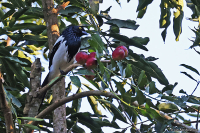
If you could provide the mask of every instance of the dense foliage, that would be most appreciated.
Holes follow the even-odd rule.
[[[94,80],[89,80],[90,86],[80,80],[80,77],[86,78],[84,75],[94,75],[83,67],[74,70],[74,75],[70,77],[71,81],[66,89],[66,97],[72,89],[76,89],[78,94],[83,92],[82,87],[86,88],[91,91],[94,90],[103,90],[111,92],[116,96],[114,100],[113,97],[91,96],[86,97],[94,113],[84,112],[80,112],[80,107],[84,105],[80,99],[73,100],[71,107],[66,107],[67,119],[67,128],[76,133],[86,132],[76,124],[81,123],[95,133],[100,132],[102,127],[110,127],[122,130],[119,132],[124,132],[129,129],[132,132],[160,132],[169,131],[178,128],[188,128],[192,124],[180,115],[180,112],[197,118],[199,110],[200,98],[192,95],[187,94],[184,90],[181,90],[182,96],[177,96],[172,93],[177,84],[170,84],[161,69],[153,62],[158,59],[152,56],[148,57],[136,53],[129,48],[133,46],[148,52],[146,46],[149,41],[149,37],[141,37],[135,36],[130,38],[119,33],[121,28],[136,30],[139,26],[133,19],[127,20],[113,19],[109,14],[111,6],[106,11],[99,11],[99,6],[104,0],[71,0],[69,5],[64,9],[60,10],[57,18],[60,33],[66,28],[65,21],[75,25],[82,25],[87,28],[87,32],[91,34],[91,37],[87,37],[82,40],[81,50],[85,50],[89,53],[96,52],[96,56],[98,65],[94,70],[95,76]],[[26,95],[25,88],[30,89],[30,79],[31,63],[35,61],[31,57],[39,54],[39,50],[43,49],[43,56],[48,60],[48,47],[46,23],[44,21],[43,9],[41,0],[8,0],[5,2],[0,2],[0,17],[1,24],[0,33],[1,37],[0,46],[0,68],[4,81],[3,85],[7,100],[12,110],[16,131],[22,130],[27,127],[50,132],[48,127],[53,127],[52,124],[52,118],[50,114],[43,119],[49,119],[49,121],[41,121],[39,128],[26,124],[22,124],[23,110],[25,103]],[[173,29],[177,42],[182,31],[181,29],[183,16],[183,0],[161,0],[160,7],[161,11],[160,20],[160,28],[164,29],[161,35],[164,42],[167,34],[167,29],[171,23],[170,21],[171,15],[171,9],[177,9],[173,14]],[[128,47],[128,57],[120,61],[116,61],[112,59],[112,50],[121,45]],[[199,21],[200,3],[198,0],[186,0],[188,5],[193,11],[191,20],[195,21]],[[138,13],[138,18],[142,18],[145,14],[147,8],[154,0],[139,0],[137,11]],[[196,37],[191,48],[199,47],[200,42],[200,34],[199,29],[192,29],[196,33]],[[113,118],[110,122],[103,113],[99,110],[98,106],[101,106],[112,114]],[[5,119],[2,111],[0,111],[0,130],[5,132]],[[199,75],[198,70],[186,64],[180,64],[184,67],[194,72]],[[115,120],[119,120],[130,125],[129,127],[121,127]],[[141,116],[148,118],[148,124],[144,123],[137,123],[137,119],[143,120]],[[193,80],[199,85],[199,81],[193,78],[189,73],[182,72],[187,76]],[[109,24],[110,28],[107,32],[100,28]],[[64,1],[55,0],[55,5],[61,5]],[[155,87],[159,83],[165,86],[164,88],[157,88]],[[187,124],[178,124],[176,120],[181,120]],[[42,110],[50,104],[46,103],[42,108]],[[158,83],[155,83],[152,79],[158,79]],[[110,62],[104,62],[100,60],[110,60]],[[120,7],[120,1],[116,1]],[[37,120],[37,119],[26,118],[26,119]],[[42,127],[41,125],[47,126],[47,128]],[[195,115],[189,113],[198,113]],[[117,100],[118,104],[114,104]],[[196,129],[191,127],[191,130]],[[162,112],[166,113],[165,116]]]

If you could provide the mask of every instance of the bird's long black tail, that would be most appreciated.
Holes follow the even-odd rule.
[[[42,88],[47,85],[49,81],[48,82],[49,74],[50,73],[48,73],[41,86]],[[42,100],[40,105],[38,111],[39,112],[43,102],[46,94],[47,92],[47,91],[43,93],[40,97]]]

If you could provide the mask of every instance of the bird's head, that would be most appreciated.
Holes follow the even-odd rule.
[[[81,37],[83,35],[87,35],[87,33],[82,26],[79,26],[71,25],[67,27],[62,33],[62,35],[67,35],[68,34],[69,36],[70,33],[74,34],[78,37]]]

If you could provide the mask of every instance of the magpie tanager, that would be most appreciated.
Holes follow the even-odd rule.
[[[65,29],[55,43],[53,47],[52,51],[50,55],[49,62],[49,72],[42,84],[41,87],[43,87],[49,83],[49,82],[60,74],[60,72],[75,62],[75,56],[79,50],[81,45],[81,36],[83,35],[87,35],[87,32],[82,28],[84,27],[71,25]],[[41,96],[44,100],[45,94]]]

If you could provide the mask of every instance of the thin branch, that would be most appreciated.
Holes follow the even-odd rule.
[[[180,126],[185,128],[189,130],[187,131],[189,131],[193,133],[200,133],[200,131],[199,131],[196,129],[192,127],[186,125],[182,123],[177,120],[176,121],[174,118],[173,125],[176,126]],[[151,107],[150,108],[154,110],[159,114],[160,114],[160,116],[168,120],[169,120],[173,119],[173,118],[169,116],[163,112],[155,109]],[[132,104],[137,107],[144,108],[145,108],[145,105],[142,105],[138,106],[140,105],[136,102],[133,102]]]
[[[55,84],[60,80],[62,79],[64,75],[62,75],[60,74],[59,76],[54,79],[45,86],[39,90],[38,95],[40,96],[48,90]],[[71,71],[73,69],[77,67],[82,66],[81,64],[73,64],[71,65],[64,70],[65,73],[67,73]]]
[[[198,108],[197,118],[196,129],[198,129],[198,125],[199,113],[200,105]]]
[[[44,118],[46,115],[50,113],[58,107],[64,104],[74,100],[77,99],[82,98],[88,96],[102,96],[114,98],[118,99],[117,98],[112,92],[102,91],[92,90],[94,91],[87,91],[72,95],[59,100],[49,106],[37,115],[36,118]],[[28,123],[30,124],[36,125],[40,122],[32,121],[30,122]]]

